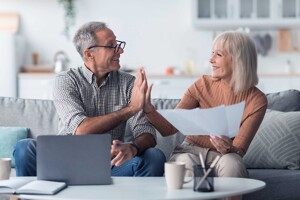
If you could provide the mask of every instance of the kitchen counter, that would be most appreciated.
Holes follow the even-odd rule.
[[[147,73],[148,78],[149,77],[158,78],[196,78],[202,75],[203,74],[184,74],[172,75],[156,73]],[[258,76],[261,77],[295,77],[300,76],[300,73],[286,73],[282,72],[284,73],[258,73]],[[33,73],[25,72],[21,72],[20,71],[19,76],[26,77],[31,77],[29,76],[36,77],[45,77],[50,76],[48,77],[55,76],[55,73],[51,72],[52,73],[39,73],[37,72]],[[129,73],[135,76],[137,74],[133,73]]]
[[[154,74],[148,74],[148,82],[149,84],[153,83],[154,84],[151,95],[152,98],[182,98],[183,94],[191,84],[199,78],[200,74],[186,75],[187,74],[177,75],[172,75],[158,74],[152,73]],[[22,98],[50,99],[52,99],[52,90],[55,73],[19,73],[18,78],[18,96]],[[259,73],[259,83],[257,87],[266,93],[276,92],[289,89],[296,89],[300,90],[300,73]]]

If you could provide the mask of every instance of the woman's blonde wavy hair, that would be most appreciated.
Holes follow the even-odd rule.
[[[232,69],[233,71],[230,85],[233,89],[235,93],[241,92],[247,90],[253,86],[257,85],[258,81],[257,70],[257,55],[256,48],[254,43],[247,33],[242,32],[238,31],[227,31],[222,33],[215,38],[213,42],[213,47],[221,47],[231,56],[232,60]]]

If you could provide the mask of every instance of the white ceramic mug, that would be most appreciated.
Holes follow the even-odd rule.
[[[191,176],[190,180],[185,181],[184,178],[187,170],[192,172],[191,173],[193,174],[193,170],[191,169],[187,169],[184,162],[166,162],[165,165],[165,177],[168,189],[181,189],[184,183],[187,183],[194,179]]]
[[[0,158],[0,180],[5,180],[9,179],[11,171],[11,158]]]

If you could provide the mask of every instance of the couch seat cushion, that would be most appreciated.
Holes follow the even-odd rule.
[[[294,200],[299,199],[300,195],[300,191],[298,186],[300,178],[300,171],[298,170],[275,169],[249,169],[249,178],[261,180],[266,183],[266,187],[263,189],[256,192],[243,195],[243,200]]]

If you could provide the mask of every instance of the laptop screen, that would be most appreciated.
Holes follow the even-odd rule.
[[[111,174],[111,165],[110,167],[111,156],[110,152],[111,146],[111,136],[108,134],[98,134],[96,135],[41,135],[37,137],[37,178],[41,180],[45,180],[66,182],[69,185],[87,185],[110,184],[112,183]]]

